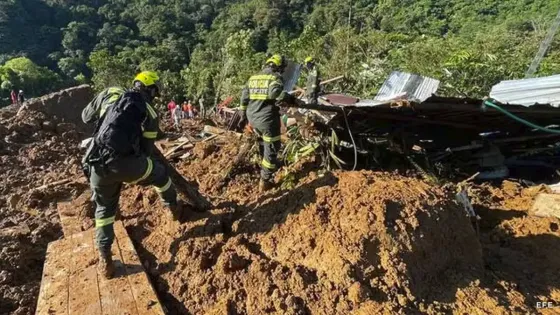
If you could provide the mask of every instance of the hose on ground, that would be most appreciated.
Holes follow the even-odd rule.
[[[518,122],[537,130],[538,130],[554,134],[560,134],[560,130],[551,129],[546,127],[540,126],[526,120],[518,116],[517,116],[488,100],[484,101],[484,106],[487,106],[494,109]]]

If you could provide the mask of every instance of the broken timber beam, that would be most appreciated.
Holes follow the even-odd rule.
[[[206,210],[210,208],[211,204],[197,189],[193,187],[193,184],[186,180],[169,162],[159,150],[154,150],[154,155],[153,157],[163,163],[166,168],[171,179],[175,185],[177,191],[183,193],[187,199],[187,202],[192,206],[198,209],[202,210]]]

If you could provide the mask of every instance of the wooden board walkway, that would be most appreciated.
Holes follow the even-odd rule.
[[[117,315],[123,314],[132,315],[165,314],[151,285],[130,239],[122,223],[118,220],[115,224],[115,240],[112,250],[113,258],[116,268],[115,278],[108,280],[104,279],[97,271],[98,253],[95,245],[93,229],[68,236],[64,239],[50,243],[47,250],[36,314],[41,315],[68,314]]]

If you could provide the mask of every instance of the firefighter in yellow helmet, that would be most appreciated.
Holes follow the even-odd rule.
[[[259,150],[262,157],[261,164],[261,179],[259,185],[259,190],[263,192],[270,189],[274,186],[273,181],[274,172],[279,168],[277,156],[281,146],[280,139],[280,135],[281,119],[278,105],[282,102],[289,101],[293,98],[284,91],[284,85],[282,75],[287,65],[285,57],[276,54],[266,60],[264,69],[260,73],[250,77],[242,93],[240,112],[242,117],[241,121],[241,125],[246,125],[247,119],[259,137]]]
[[[160,94],[161,88],[160,80],[156,72],[146,71],[138,74],[133,81],[133,88],[125,91],[113,90],[108,94],[106,90],[96,97],[99,111],[87,107],[81,115],[87,118],[93,116],[97,118],[96,129],[91,143],[83,159],[84,169],[89,179],[96,207],[95,214],[96,240],[100,256],[99,270],[107,278],[113,277],[114,269],[111,254],[111,248],[114,238],[113,225],[118,208],[120,193],[123,183],[153,186],[176,219],[181,215],[177,200],[176,190],[163,164],[151,157],[158,131],[158,115],[151,103]]]

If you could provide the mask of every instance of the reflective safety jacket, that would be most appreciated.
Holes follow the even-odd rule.
[[[279,108],[276,103],[289,100],[289,95],[283,90],[284,86],[283,79],[281,75],[269,68],[265,68],[261,73],[250,77],[242,93],[241,104],[240,110],[246,110],[247,117],[252,125],[258,127],[276,120],[280,120]]]
[[[308,102],[312,103],[316,103],[320,89],[319,80],[319,72],[317,68],[317,66],[313,66],[313,68],[309,71],[307,79],[306,90],[306,96],[308,100]]]
[[[140,92],[130,90],[125,92],[119,97],[115,103],[110,106],[106,107],[101,124],[94,136],[94,142],[106,162],[108,162],[119,157],[142,154],[151,155],[153,148],[155,139],[157,138],[159,127],[158,117],[156,112],[152,106],[146,102]]]
[[[126,91],[125,89],[118,87],[111,87],[102,91],[98,94],[95,97],[84,109],[82,112],[82,120],[87,124],[97,122],[105,113],[108,107],[114,104]]]

